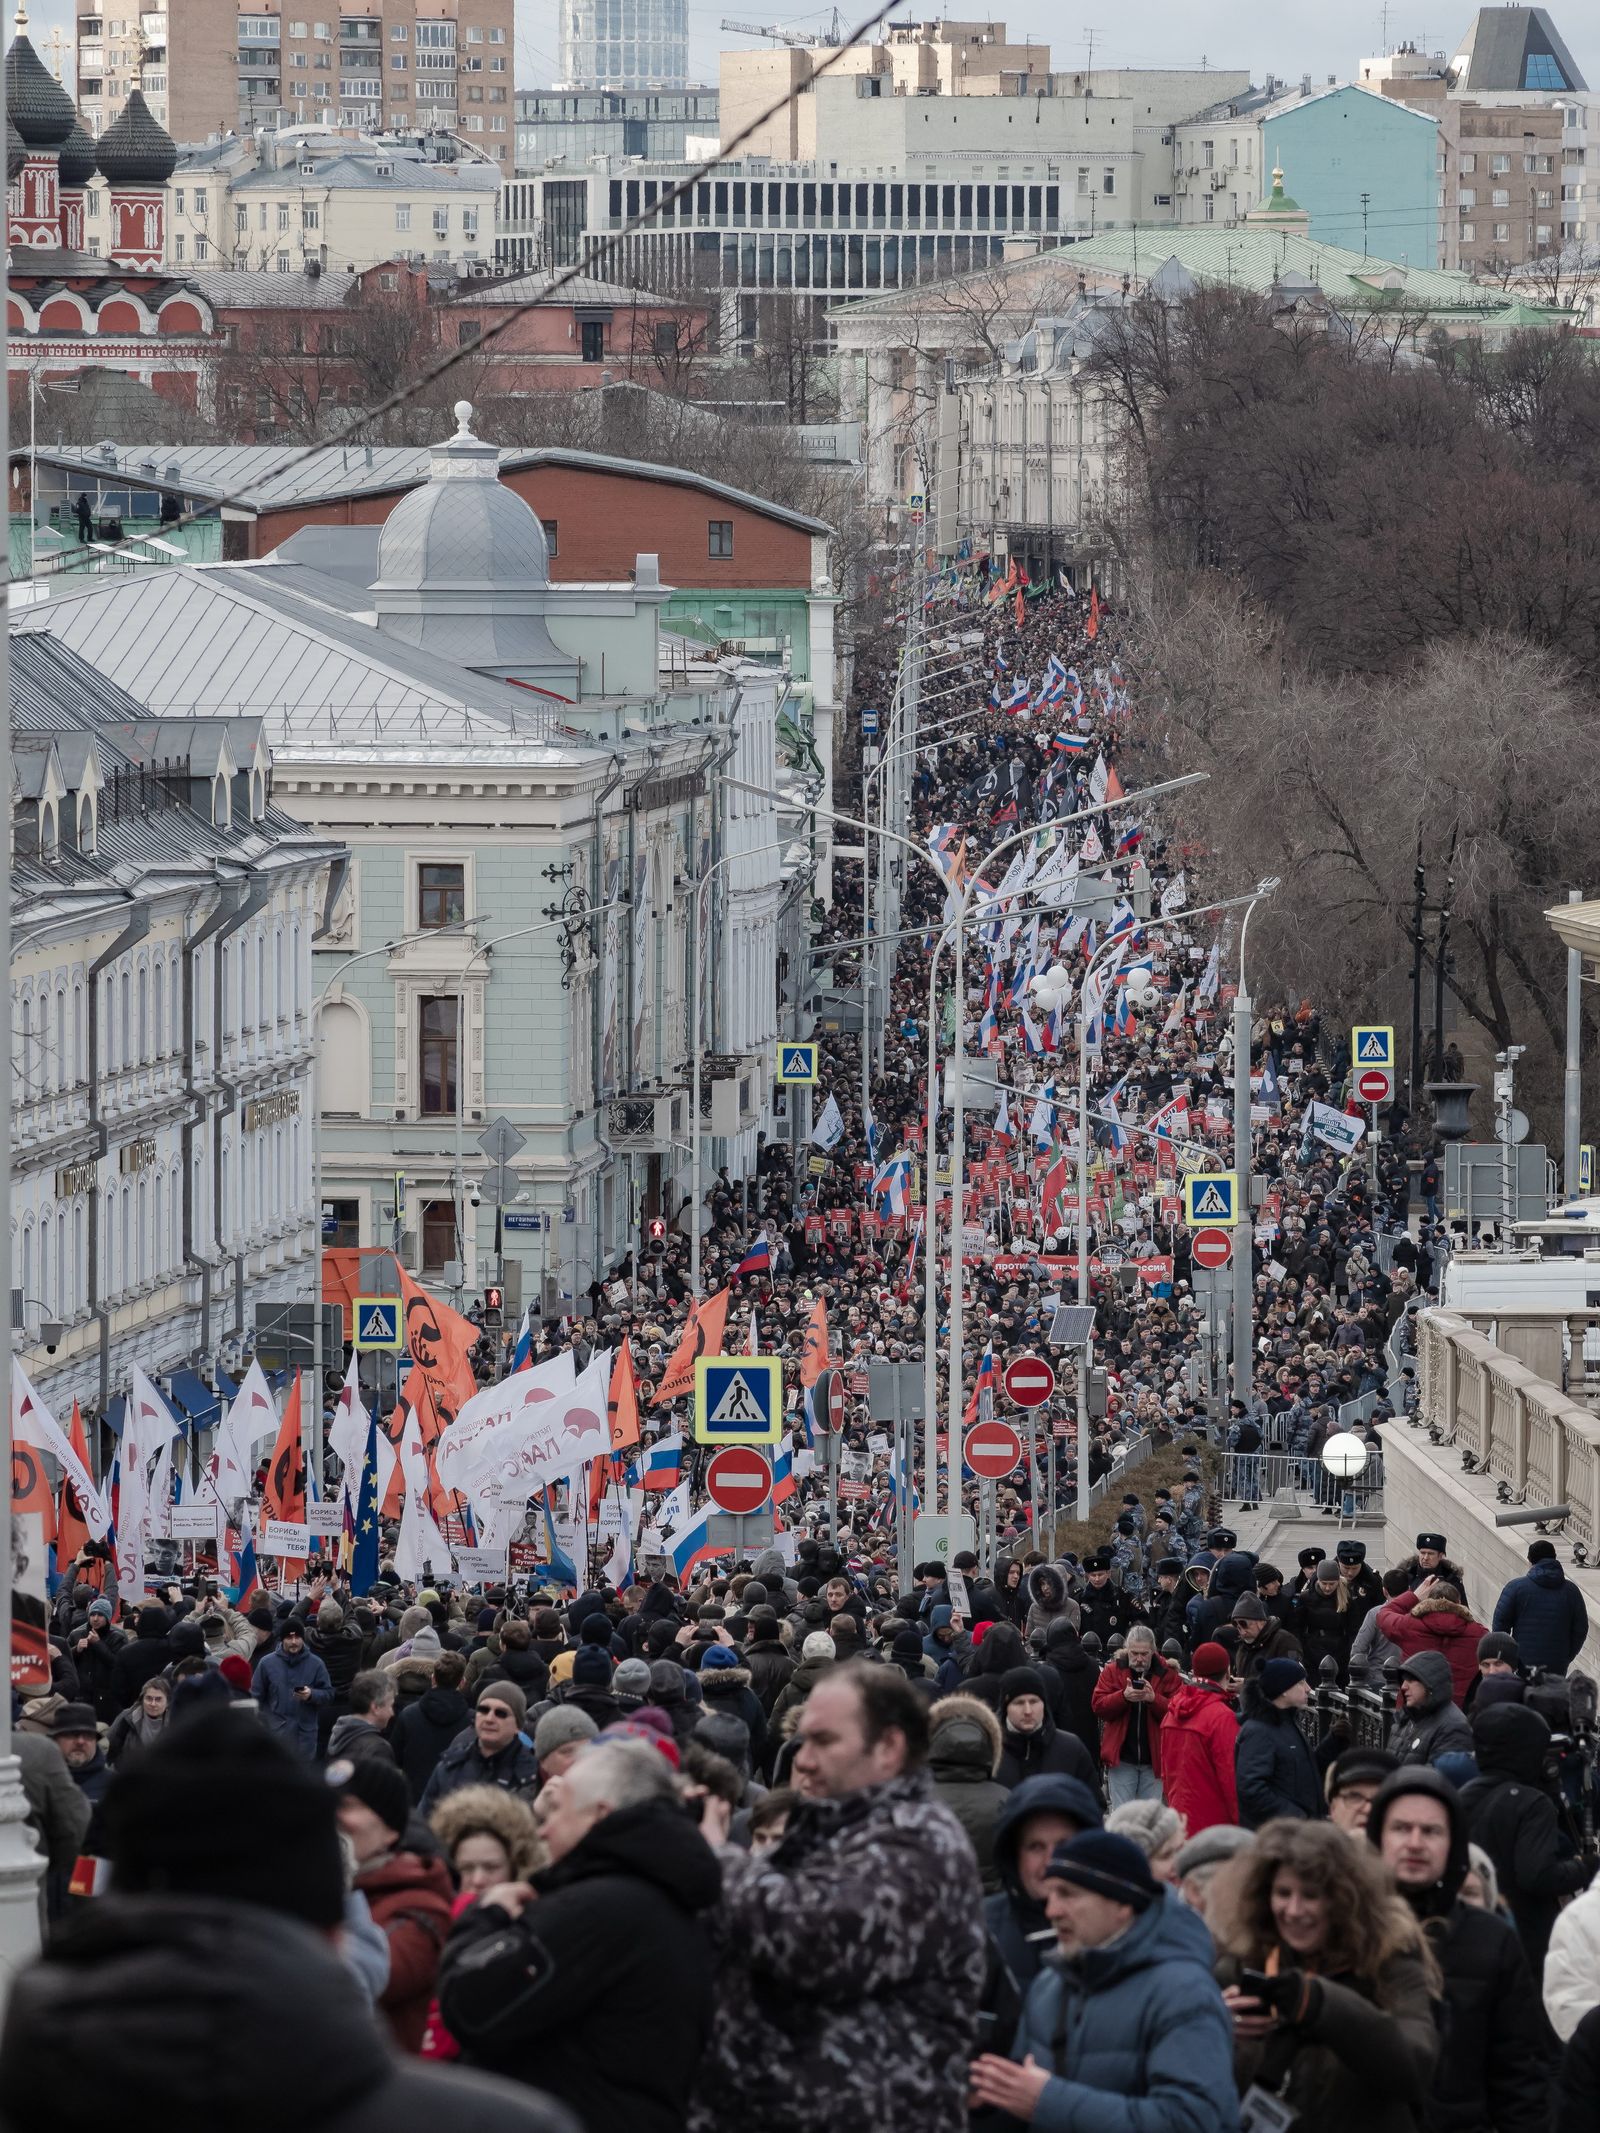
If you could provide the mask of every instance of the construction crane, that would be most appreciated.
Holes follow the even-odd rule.
[[[802,33],[788,30],[779,25],[761,25],[725,18],[720,21],[721,30],[767,39],[790,47],[803,48],[814,45],[839,46],[846,40],[839,9],[833,7],[828,30],[824,33]]]

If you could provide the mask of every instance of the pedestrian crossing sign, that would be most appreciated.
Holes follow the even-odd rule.
[[[1183,1183],[1184,1217],[1186,1225],[1192,1228],[1213,1227],[1229,1228],[1238,1224],[1238,1173],[1197,1171],[1184,1176]]]
[[[694,1439],[700,1444],[768,1444],[776,1442],[781,1433],[783,1410],[782,1363],[777,1356],[735,1356],[698,1357],[695,1367]]]
[[[1352,1030],[1352,1060],[1355,1068],[1376,1068],[1392,1070],[1394,1063],[1394,1032],[1392,1026],[1355,1026]]]
[[[1592,1144],[1581,1144],[1579,1150],[1579,1166],[1578,1189],[1581,1194],[1588,1195],[1592,1193],[1594,1188],[1594,1148]]]
[[[787,1042],[778,1047],[776,1081],[780,1086],[803,1085],[815,1085],[818,1080],[817,1045],[813,1043]]]
[[[398,1297],[357,1297],[352,1300],[353,1346],[357,1352],[382,1351],[398,1353],[402,1346],[401,1303]]]

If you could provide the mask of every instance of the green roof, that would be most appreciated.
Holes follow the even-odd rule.
[[[1290,229],[1245,224],[1233,229],[1215,225],[1176,227],[1161,225],[1111,232],[1040,255],[1029,263],[1046,271],[1083,268],[1114,275],[1126,273],[1138,284],[1150,278],[1167,259],[1175,259],[1197,281],[1227,282],[1265,295],[1287,270],[1317,283],[1338,308],[1422,307],[1430,311],[1486,314],[1502,309],[1506,301],[1502,291],[1481,286],[1462,273],[1385,261],[1322,243]]]

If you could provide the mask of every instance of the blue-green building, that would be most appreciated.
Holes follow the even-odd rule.
[[[1264,171],[1282,168],[1290,191],[1310,217],[1310,237],[1322,243],[1419,268],[1431,268],[1437,256],[1438,224],[1437,124],[1433,117],[1365,89],[1347,86],[1280,101],[1263,109],[1261,124]]]

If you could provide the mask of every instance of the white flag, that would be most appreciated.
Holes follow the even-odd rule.
[[[429,1485],[426,1455],[416,1414],[408,1409],[398,1456],[404,1472],[404,1496],[401,1523],[395,1551],[395,1567],[402,1579],[418,1580],[429,1562],[436,1572],[450,1561],[450,1550],[434,1519],[428,1501]]]
[[[217,1431],[208,1470],[207,1496],[222,1505],[230,1516],[241,1499],[248,1494],[253,1478],[256,1450],[263,1441],[274,1437],[280,1423],[277,1407],[259,1363],[253,1360]]]
[[[180,1425],[145,1373],[135,1364],[125,1405],[120,1457],[120,1487],[117,1544],[119,1585],[133,1595],[142,1595],[145,1589],[145,1560],[153,1530],[155,1505],[164,1505],[170,1487],[172,1439]]]
[[[1196,991],[1196,1001],[1210,1001],[1216,996],[1220,980],[1220,940],[1214,942]]]
[[[370,1416],[361,1394],[358,1370],[359,1358],[353,1354],[326,1439],[342,1466],[341,1490],[353,1507],[359,1502],[362,1473],[368,1441]],[[374,1501],[380,1505],[386,1500],[397,1461],[396,1449],[381,1423],[374,1434],[376,1450],[376,1475]]]
[[[811,1141],[824,1149],[831,1149],[842,1138],[844,1131],[844,1121],[836,1097],[830,1093],[820,1115],[815,1122],[810,1137]]]
[[[1333,1107],[1313,1101],[1308,1108],[1312,1135],[1341,1154],[1348,1155],[1356,1150],[1366,1130],[1365,1122]]]
[[[14,1439],[54,1458],[75,1490],[86,1526],[93,1539],[104,1541],[111,1525],[110,1508],[69,1440],[31,1384],[19,1361],[13,1356],[13,1407],[12,1426]]]
[[[524,1371],[483,1389],[464,1405],[435,1446],[435,1467],[442,1488],[474,1497],[494,1483],[502,1500],[509,1495],[522,1500],[548,1482],[609,1451],[608,1402],[611,1352],[598,1350],[583,1373],[575,1377],[573,1355],[569,1349],[549,1364]]]
[[[1186,902],[1186,887],[1184,871],[1180,870],[1164,887],[1160,900],[1160,915],[1164,918],[1172,916],[1183,908]]]

